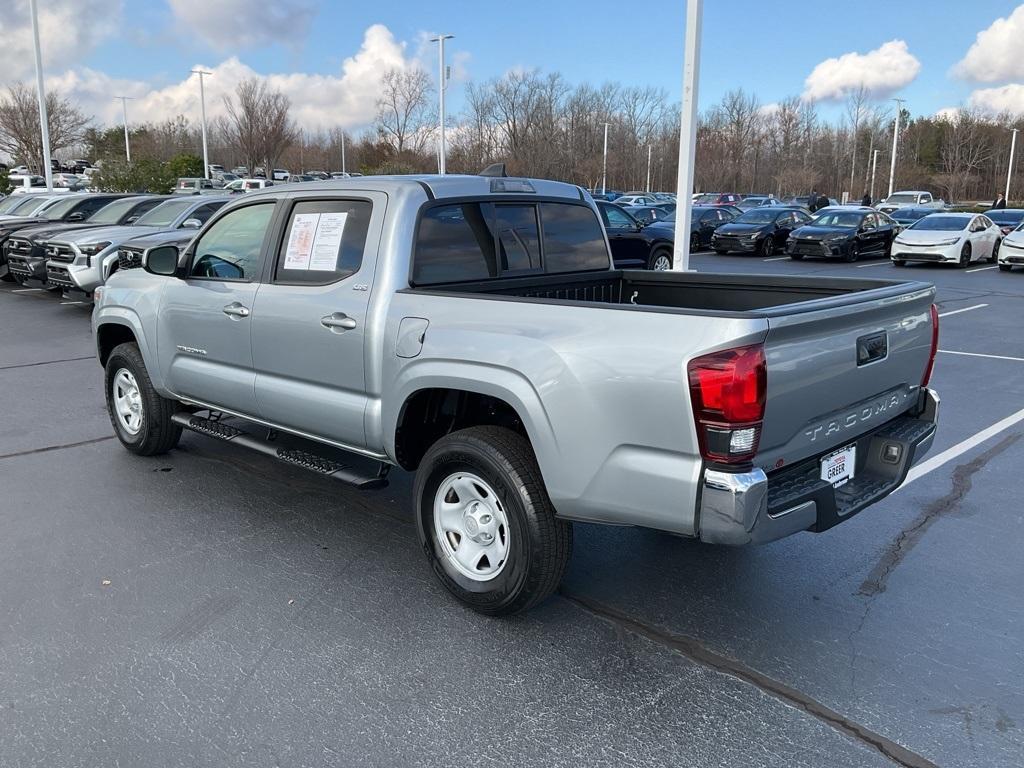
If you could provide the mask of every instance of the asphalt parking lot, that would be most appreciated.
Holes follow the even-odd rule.
[[[411,476],[396,471],[387,490],[368,494],[188,432],[175,452],[152,460],[131,456],[113,439],[90,337],[88,306],[0,283],[0,712],[0,766],[626,765],[763,766],[1020,766],[1024,761],[1024,481],[1017,473],[1024,462],[1024,272],[1004,273],[985,263],[964,271],[931,265],[895,269],[885,261],[848,264],[697,254],[697,270],[920,278],[937,283],[942,317],[939,356],[933,381],[943,400],[937,445],[906,487],[842,526],[756,548],[718,548],[650,531],[577,525],[573,559],[561,592],[534,612],[508,620],[485,619],[456,604],[435,581],[415,542],[410,503]]]

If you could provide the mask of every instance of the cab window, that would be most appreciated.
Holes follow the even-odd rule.
[[[250,282],[259,278],[262,246],[274,209],[274,202],[268,202],[245,206],[231,211],[213,223],[201,236],[195,245],[190,276],[197,278],[246,281]]]
[[[324,284],[336,281],[355,274],[361,267],[373,204],[365,200],[334,200],[296,202],[291,211],[278,255],[274,278],[275,282]]]

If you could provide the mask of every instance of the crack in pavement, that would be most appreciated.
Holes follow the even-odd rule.
[[[986,465],[990,460],[1007,449],[1022,437],[1022,432],[1008,436],[969,462],[956,467],[952,474],[952,487],[946,495],[930,503],[918,517],[897,536],[859,587],[857,594],[865,597],[872,598],[885,591],[889,576],[902,560],[916,545],[935,521],[959,506],[972,487],[973,475]]]
[[[97,360],[95,355],[77,357],[46,361],[0,366],[0,371],[33,367],[62,363],[89,360]]]
[[[936,764],[924,757],[848,718],[805,693],[760,672],[740,661],[723,655],[708,648],[695,638],[678,635],[646,624],[616,609],[598,603],[584,597],[560,589],[559,594],[566,600],[592,615],[665,647],[702,666],[751,684],[767,695],[771,696],[812,716],[835,730],[856,741],[877,751],[890,760],[904,768],[939,768]]]
[[[0,454],[0,460],[47,452],[55,451],[97,443],[115,439],[115,435],[108,435],[110,436],[101,437],[70,443],[56,445],[4,454]]]

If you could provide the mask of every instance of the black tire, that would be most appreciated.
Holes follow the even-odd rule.
[[[800,261],[804,259],[804,255],[803,254],[791,253],[789,255],[791,259],[796,261]]]
[[[1013,267],[1009,264],[1000,264],[999,267],[1000,271],[1006,272],[1010,272],[1012,268]]]
[[[961,269],[967,268],[971,262],[972,250],[970,242],[965,242],[961,252],[957,266]]]
[[[848,263],[853,263],[859,260],[860,252],[859,245],[855,240],[849,244],[846,252],[843,257],[843,260]]]
[[[998,254],[999,248],[1001,244],[1001,239],[997,239],[994,244],[990,258],[988,259],[988,263],[993,264],[997,263]]]
[[[690,252],[694,253],[701,250],[700,238],[698,233],[694,232],[691,236],[690,245]]]
[[[758,244],[758,253],[761,257],[766,258],[771,257],[774,253],[775,250],[774,245],[774,240],[771,235],[767,235],[762,242]]]
[[[14,275],[10,273],[9,268],[3,273],[5,274],[0,275],[0,281],[10,283],[15,281]],[[2,265],[5,267],[7,265]]]
[[[138,347],[135,343],[125,343],[118,346],[111,352],[105,367],[105,391],[108,413],[117,437],[127,450],[142,456],[151,456],[165,453],[177,446],[182,433],[182,427],[173,423],[170,418],[179,406],[178,402],[164,398],[155,391]],[[142,417],[142,422],[137,433],[133,434],[124,427],[115,413],[113,399],[113,385],[115,377],[122,370],[127,370],[134,378],[138,386]]]
[[[720,256],[723,256],[728,254],[729,252],[730,251],[716,248],[715,253]]]
[[[893,266],[899,267],[903,267],[906,265],[906,261],[902,259],[893,259],[892,262]]]
[[[572,527],[570,523],[557,519],[529,441],[513,431],[496,426],[480,426],[454,432],[440,439],[427,451],[416,474],[414,489],[417,528],[421,545],[436,576],[450,593],[476,611],[491,616],[508,615],[528,609],[548,597],[558,586],[565,572],[572,548]],[[451,564],[434,532],[434,499],[444,480],[461,471],[473,473],[493,488],[508,522],[508,551],[503,568],[489,581],[470,580]]]
[[[671,270],[673,261],[673,253],[665,248],[660,248],[653,251],[649,257],[647,265],[647,269],[653,271],[660,271]],[[659,270],[659,260],[664,264],[663,259],[667,259],[667,266],[662,266]]]

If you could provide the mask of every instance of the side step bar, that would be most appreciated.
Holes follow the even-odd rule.
[[[261,439],[243,430],[215,419],[203,418],[185,410],[172,415],[172,421],[186,429],[248,448],[286,463],[301,467],[334,479],[361,490],[377,489],[387,485],[387,474],[391,466],[380,462],[377,474],[372,474],[330,458],[302,450],[278,447],[270,441]]]

